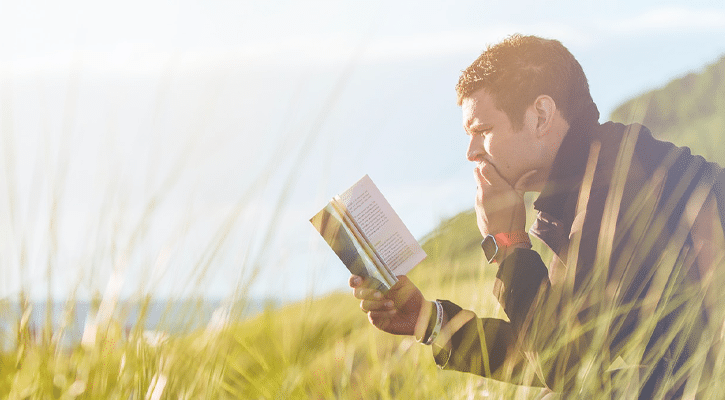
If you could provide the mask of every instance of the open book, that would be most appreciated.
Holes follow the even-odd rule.
[[[396,275],[404,275],[425,258],[426,254],[410,232],[369,177],[366,175],[346,191],[335,197],[320,211],[310,221],[345,265],[351,273],[367,279],[368,286],[384,292],[397,282]]]

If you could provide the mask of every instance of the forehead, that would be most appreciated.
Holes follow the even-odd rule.
[[[508,122],[508,118],[506,114],[496,107],[493,96],[483,89],[471,93],[469,96],[463,98],[461,104],[464,129],[476,125],[487,125],[496,124],[504,122]]]

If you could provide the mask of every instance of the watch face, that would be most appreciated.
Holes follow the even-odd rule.
[[[481,246],[484,252],[485,256],[489,263],[492,263],[498,251],[498,246],[495,239],[493,235],[489,234],[484,239],[481,244]]]

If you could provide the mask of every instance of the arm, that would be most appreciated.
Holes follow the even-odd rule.
[[[473,312],[464,310],[452,303],[443,300],[444,312],[443,328],[440,335],[433,345],[436,362],[444,368],[474,373],[500,380],[529,385],[540,385],[540,381],[535,375],[533,370],[524,368],[527,364],[519,347],[517,333],[537,292],[531,288],[538,288],[544,280],[548,282],[545,267],[536,253],[525,249],[505,248],[500,251],[502,262],[498,277],[508,289],[498,299],[510,305],[505,307],[511,322],[492,318],[478,319]],[[374,326],[388,333],[410,335],[420,338],[424,336],[416,326],[426,326],[430,320],[432,307],[423,307],[427,302],[417,288],[405,277],[401,275],[399,282],[384,295],[374,290],[364,288],[361,278],[353,276],[350,281],[355,297],[361,300],[361,308]],[[509,186],[490,165],[480,164],[476,169],[476,176],[479,186],[476,203],[477,221],[482,234],[512,231],[514,226],[523,231],[526,217],[522,190]],[[533,267],[537,273],[531,275],[525,265],[533,258],[538,262]],[[527,174],[519,180],[523,182],[532,174]],[[511,284],[516,280],[522,280],[516,285]]]
[[[511,324],[501,319],[490,318],[478,319],[472,311],[464,310],[451,302],[442,300],[444,313],[441,332],[433,344],[433,350],[436,362],[443,368],[472,373],[504,381],[541,386],[535,376],[528,370],[529,375],[525,378],[521,375],[526,364],[520,352],[515,349],[516,342]],[[354,290],[355,297],[361,300],[361,309],[366,312],[371,323],[379,329],[392,334],[415,336],[420,341],[430,333],[430,323],[435,320],[436,307],[424,299],[421,293],[407,277],[399,275],[399,281],[385,295],[373,289],[365,288],[360,277],[352,276],[349,283]]]
[[[532,317],[537,314],[542,298],[546,299],[550,285],[547,269],[540,257],[527,243],[499,249],[494,262],[499,265],[494,293],[504,308],[510,322],[488,319],[472,321],[462,326],[447,348],[436,355],[436,361],[443,366],[455,359],[451,368],[475,372],[476,367],[471,368],[462,363],[467,357],[472,358],[497,360],[502,358],[499,354],[502,348],[506,348],[505,364],[498,379],[525,385],[542,385],[546,375],[539,367],[537,348],[528,337]],[[504,232],[525,232],[526,212],[523,196],[527,182],[537,171],[530,171],[519,178],[513,185],[508,183],[491,164],[481,160],[473,172],[478,187],[475,203],[478,226],[482,236]],[[469,346],[465,345],[465,338],[474,336],[487,338],[479,345]],[[456,310],[446,310],[448,314],[453,314]],[[524,357],[531,359],[532,363],[525,362]],[[541,332],[536,332],[539,340]]]
[[[448,301],[442,301],[448,323],[444,327],[440,339],[434,345],[434,355],[436,363],[443,368],[473,373],[503,381],[530,386],[543,386],[542,379],[526,360],[519,339],[519,334],[527,318],[528,312],[537,295],[542,284],[548,284],[547,271],[537,252],[526,249],[519,249],[511,252],[502,264],[497,275],[502,289],[499,298],[511,322],[493,318],[477,318],[471,311],[463,310],[458,306]]]

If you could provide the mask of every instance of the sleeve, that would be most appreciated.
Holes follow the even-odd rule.
[[[497,276],[500,282],[499,298],[511,322],[494,318],[478,318],[472,313],[447,300],[440,301],[449,320],[444,330],[443,343],[449,340],[450,345],[445,347],[434,346],[434,357],[437,364],[444,369],[449,369],[467,372],[503,381],[533,386],[542,386],[540,376],[535,369],[530,368],[524,353],[520,347],[519,332],[527,317],[529,309],[543,283],[548,281],[548,273],[539,255],[534,250],[517,249],[501,263]]]

